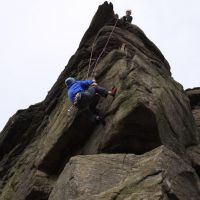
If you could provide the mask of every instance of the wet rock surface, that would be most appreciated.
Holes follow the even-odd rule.
[[[28,109],[19,111],[10,119],[0,135],[0,200],[34,200],[87,199],[96,200],[147,199],[200,199],[199,188],[199,133],[199,99],[198,90],[185,92],[182,86],[171,77],[170,66],[158,48],[149,40],[141,29],[135,25],[128,24],[114,18],[113,5],[106,2],[100,6],[82,40],[76,53],[74,54],[43,102],[29,107]],[[114,86],[119,89],[115,98],[109,97],[105,99],[100,99],[97,107],[105,117],[106,124],[92,123],[85,117],[83,112],[72,111],[68,114],[69,103],[66,99],[66,94],[64,82],[66,77],[72,76],[78,79],[92,78],[91,73],[94,72],[98,83],[108,89]],[[96,62],[104,47],[113,28],[114,30],[109,42],[98,63]],[[92,46],[93,50],[91,68],[89,68],[89,62]],[[95,40],[97,32],[99,37]]]

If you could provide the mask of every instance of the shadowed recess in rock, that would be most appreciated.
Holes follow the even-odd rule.
[[[110,138],[109,142],[102,148],[102,152],[107,153],[127,153],[142,154],[155,148],[161,145],[161,143],[158,132],[156,119],[152,111],[142,105],[136,108],[133,112],[122,121],[119,129],[117,134],[114,134],[114,137]]]
[[[179,199],[175,194],[167,193],[166,194],[169,200],[179,200]]]
[[[193,169],[194,168],[196,172],[200,179],[200,166],[198,165],[193,165]]]
[[[40,200],[48,200],[49,194],[44,193],[46,192],[33,191],[35,190],[31,191],[31,193],[27,196],[25,200],[37,200],[35,199]]]
[[[190,104],[193,109],[195,106],[200,106],[200,88],[198,87],[192,89],[188,89],[187,88],[186,93],[188,96],[190,100]]]

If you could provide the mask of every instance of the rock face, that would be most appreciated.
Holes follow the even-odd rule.
[[[67,199],[92,200],[94,199],[98,200],[145,199],[150,199],[154,200],[163,199],[196,199],[200,196],[199,187],[199,179],[190,165],[185,162],[173,152],[162,146],[152,151],[139,156],[131,154],[104,154],[73,157],[66,166],[56,184],[48,200]]]
[[[189,99],[181,85],[171,78],[170,66],[160,51],[137,26],[125,23],[115,18],[112,4],[105,3],[100,6],[82,40],[76,53],[74,54],[43,102],[34,105],[25,110],[20,110],[10,119],[0,135],[0,200],[58,200],[62,199],[77,200],[86,199],[90,200],[155,199],[181,199],[186,200],[191,199],[196,200],[200,199],[199,162],[198,156],[199,132],[196,124],[192,113]],[[93,71],[99,84],[109,89],[115,86],[119,89],[115,98],[109,97],[99,100],[98,109],[105,115],[106,125],[91,122],[85,117],[83,112],[72,111],[67,113],[69,106],[66,96],[64,81],[66,77],[72,76],[78,79],[92,78]],[[91,67],[89,69],[89,59],[93,48]],[[111,36],[104,52],[102,50]]]
[[[200,134],[200,88],[194,88],[192,89],[188,89],[186,90],[186,94],[187,94],[190,100],[190,103],[192,111],[196,124],[198,128],[199,136]],[[193,167],[196,171],[199,176],[200,176],[200,145],[196,145],[187,148],[187,151],[190,157],[192,164]]]
[[[193,115],[196,123],[198,127],[199,132],[200,130],[200,88],[193,88],[195,89],[190,89],[186,90],[186,94],[187,94],[190,100],[190,103]]]

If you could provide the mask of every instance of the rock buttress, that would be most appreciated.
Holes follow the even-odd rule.
[[[83,156],[76,156],[71,159],[61,174],[50,196],[49,200],[69,199],[84,200],[116,200],[129,199],[133,200],[146,199],[150,200],[171,199],[189,200],[190,199],[198,199],[200,194],[199,189],[199,178],[195,173],[193,168],[174,153],[165,147],[162,146],[158,148],[139,156],[132,154],[103,154]]]
[[[171,78],[170,66],[160,51],[136,25],[126,24],[119,19],[107,47],[100,60],[95,70],[96,78],[99,84],[109,89],[115,86],[119,89],[115,98],[109,97],[99,101],[98,108],[105,115],[106,125],[93,124],[80,113],[75,112],[67,113],[69,106],[66,96],[64,81],[66,77],[71,76],[81,79],[86,78],[92,46],[98,31],[99,35],[94,46],[90,75],[98,57],[106,43],[116,21],[112,4],[105,3],[100,6],[82,40],[76,53],[74,54],[43,102],[17,112],[9,121],[1,133],[0,140],[0,200],[12,200],[59,199],[60,195],[68,199],[64,194],[69,193],[70,199],[79,199],[80,194],[94,199],[92,195],[97,195],[95,199],[121,199],[129,194],[135,198],[134,193],[148,192],[153,200],[156,194],[149,193],[150,189],[155,190],[159,189],[158,195],[163,196],[163,199],[179,199],[187,193],[186,197],[191,196],[199,200],[199,178],[191,166],[189,157],[186,153],[186,149],[198,144],[199,138],[197,127],[193,118],[188,98],[180,84]],[[101,163],[102,153],[104,153],[103,160],[108,163],[114,153],[116,161],[116,166],[122,174],[121,181],[127,180],[128,188],[121,182],[119,176],[113,177],[113,181],[102,176],[102,181],[96,180],[96,184],[104,184],[111,188],[103,189],[99,188],[98,192],[90,195],[87,188],[78,188],[78,193],[73,197],[73,191],[69,192],[70,188],[62,187],[71,183],[69,177],[71,172],[65,172],[76,169],[80,165],[74,165],[70,168],[69,158],[82,154],[83,161],[89,157],[84,155],[95,154],[94,159]],[[134,158],[140,158],[144,157],[150,162],[146,162],[147,173],[142,179],[140,173],[144,170],[138,166],[137,173],[129,178],[129,173],[124,174],[123,167],[128,168],[120,164],[121,158],[127,155]],[[175,169],[169,174],[166,168],[173,169],[173,164],[167,156],[160,166],[155,148],[161,149],[161,145],[177,158],[186,167],[180,172]],[[178,176],[176,182],[170,181],[166,189],[161,182],[174,176]],[[179,192],[179,188],[185,183],[185,187],[191,184],[188,190]],[[151,171],[150,163],[162,170],[155,172]],[[87,184],[92,184],[94,178],[92,173],[87,176],[92,182]],[[151,182],[151,176],[153,181],[151,185],[144,185],[143,181]],[[113,192],[123,196],[113,197]],[[61,184],[62,190],[56,189]],[[78,179],[80,187],[82,179]],[[112,185],[116,177],[116,185]],[[130,162],[131,167],[134,163]]]

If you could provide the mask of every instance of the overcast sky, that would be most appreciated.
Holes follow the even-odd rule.
[[[99,0],[16,0],[0,0],[0,91],[1,95],[0,106],[0,131],[2,129],[9,118],[19,109],[27,108],[29,105],[34,104],[43,100],[65,66],[70,58],[76,50],[80,41],[99,5],[105,1]],[[173,77],[184,86],[185,89],[200,86],[200,57],[199,53],[200,41],[200,4],[199,0],[113,0],[115,12],[121,17],[127,9],[133,9],[133,23],[139,26],[146,33],[147,37],[155,43],[162,52],[171,65]]]

